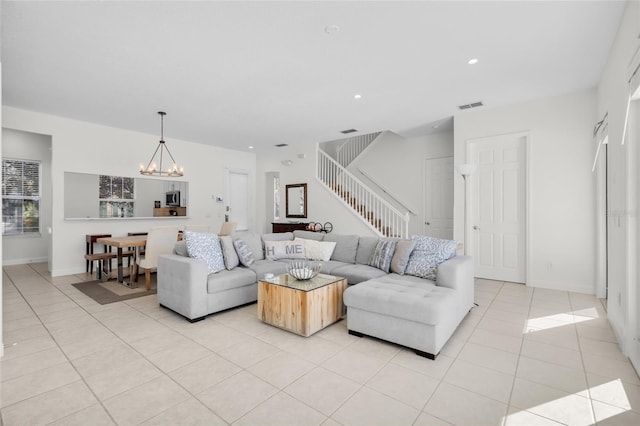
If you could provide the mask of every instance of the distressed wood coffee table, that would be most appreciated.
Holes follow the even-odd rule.
[[[306,337],[311,335],[344,317],[345,309],[343,302],[343,293],[347,286],[347,280],[342,277],[320,274],[309,280],[298,280],[286,274],[267,279],[263,279],[258,282],[258,317],[266,323]]]

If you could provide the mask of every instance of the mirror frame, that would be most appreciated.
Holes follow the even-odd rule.
[[[307,218],[307,183],[302,183],[300,184],[292,184],[286,185],[286,218]],[[290,190],[295,190],[299,188],[302,188],[303,192],[303,210],[302,214],[296,214],[289,211]],[[292,191],[292,197],[294,196]]]

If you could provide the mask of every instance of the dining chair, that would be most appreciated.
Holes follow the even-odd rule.
[[[140,256],[137,260],[137,264],[140,268],[144,269],[146,289],[150,291],[151,281],[150,274],[152,269],[157,268],[158,258],[160,255],[172,253],[178,237],[178,227],[170,226],[172,227],[152,227],[148,232],[144,256]]]
[[[237,227],[237,223],[233,222],[223,222],[220,231],[218,235],[221,236],[226,236],[230,235],[234,233]]]
[[[188,224],[184,226],[184,231],[200,232],[209,233],[211,230],[209,225],[202,225],[192,224],[190,225]]]

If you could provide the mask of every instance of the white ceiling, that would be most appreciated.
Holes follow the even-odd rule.
[[[267,152],[280,142],[294,146],[342,138],[340,130],[355,128],[364,133],[387,129],[409,137],[432,131],[433,124],[451,117],[460,105],[482,100],[486,108],[596,87],[625,7],[623,1],[399,2],[111,2],[21,2],[2,1],[2,100],[5,105],[154,134],[159,132],[158,110],[165,110],[165,140],[173,138],[243,150],[252,144],[257,152]],[[466,64],[471,57],[480,59],[477,65]],[[326,32],[327,26],[338,26],[340,31]]]

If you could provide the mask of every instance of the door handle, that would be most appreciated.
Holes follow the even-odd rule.
[[[430,222],[425,222],[425,225],[429,226],[430,224]]]
[[[480,229],[479,226],[475,225],[473,227],[474,230],[479,230]]]

